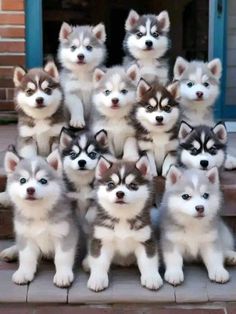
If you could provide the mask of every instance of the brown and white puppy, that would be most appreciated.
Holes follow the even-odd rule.
[[[155,290],[161,287],[163,283],[158,271],[158,258],[157,247],[153,235],[150,219],[150,210],[152,206],[152,178],[147,158],[143,156],[136,162],[127,162],[121,161],[113,163],[103,158],[101,158],[96,169],[97,191],[96,189],[98,209],[89,245],[88,257],[84,261],[84,267],[90,270],[90,277],[88,281],[88,288],[95,291],[99,291],[108,287],[109,282],[108,277],[108,273],[111,263],[121,261],[124,265],[126,260],[132,258],[136,260],[141,274],[141,284],[147,288]]]
[[[138,140],[138,144],[141,151],[145,151],[147,154],[150,162],[153,175],[163,175],[165,176],[171,164],[175,162],[175,155],[178,144],[177,133],[179,120],[181,112],[177,101],[178,97],[178,88],[177,83],[170,84],[166,88],[156,83],[149,85],[145,80],[141,79],[138,85],[137,92],[137,97],[138,101],[134,107],[133,111],[131,113],[131,120],[136,129],[136,136]]]
[[[51,60],[42,68],[35,68],[28,71],[20,67],[15,68],[13,80],[16,88],[15,93],[15,99],[16,109],[18,112],[18,129],[19,135],[17,145],[17,150],[20,156],[24,158],[31,158],[37,155],[46,156],[58,145],[58,141],[61,130],[65,123],[65,116],[63,106],[63,96],[59,81],[59,76],[58,71],[55,65]]]

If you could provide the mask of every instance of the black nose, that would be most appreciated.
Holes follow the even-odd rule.
[[[204,206],[200,205],[196,205],[198,206],[195,206],[196,211],[199,213],[203,213],[204,211]]]
[[[35,191],[35,188],[32,187],[28,187],[30,188],[26,188],[28,189],[26,190],[28,195],[32,195],[30,196],[34,195]]]
[[[114,105],[115,103],[115,105],[119,103],[119,99],[118,98],[114,98],[111,100]]]
[[[163,121],[163,117],[161,116],[156,116],[156,121],[160,123]]]
[[[145,43],[148,48],[151,48],[153,46],[153,42],[149,40],[148,39]]]
[[[77,54],[77,58],[80,60],[78,61],[83,61],[85,57],[83,54],[79,54],[78,56]]]
[[[37,97],[39,98],[35,98],[37,99],[35,100],[38,105],[42,105],[44,101],[44,98],[42,97]]]
[[[124,197],[125,193],[121,191],[117,191],[119,192],[116,192],[116,195],[118,199],[122,199]]]
[[[84,168],[86,164],[86,161],[84,160],[80,160],[79,159],[78,164],[80,168]]]
[[[202,160],[201,159],[200,164],[203,168],[207,168],[209,164],[210,163],[206,160]]]
[[[203,96],[203,92],[198,91],[197,93],[196,91],[196,94],[198,98],[202,98]]]

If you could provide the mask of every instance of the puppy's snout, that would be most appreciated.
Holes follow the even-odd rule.
[[[44,98],[43,97],[39,97],[35,99],[35,100],[38,105],[42,105],[44,102]]]
[[[203,92],[197,91],[196,94],[199,99],[203,97]]]
[[[148,48],[151,48],[153,46],[153,42],[151,40],[147,40],[145,43]]]
[[[86,161],[84,160],[80,160],[79,159],[78,164],[80,168],[84,168],[86,164]]]
[[[160,123],[163,121],[163,117],[161,116],[156,116],[156,120],[159,124]]]
[[[204,211],[204,206],[200,205],[196,205],[198,206],[195,206],[196,211],[200,214],[202,214]]]
[[[122,199],[125,195],[125,193],[121,191],[117,191],[119,192],[116,192],[116,195],[118,199]]]
[[[210,163],[206,160],[202,160],[201,159],[200,164],[202,168],[207,168],[209,164]]]
[[[111,102],[112,100],[112,104],[116,105],[117,104],[119,103],[119,99],[117,98],[112,98]]]
[[[80,61],[84,61],[85,57],[83,54],[78,54],[80,55],[77,55],[78,60]]]
[[[27,194],[31,196],[34,195],[35,191],[35,188],[32,187],[28,187],[26,191],[27,191]]]

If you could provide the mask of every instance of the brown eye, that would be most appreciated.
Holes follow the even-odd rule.
[[[162,109],[166,112],[169,113],[171,111],[171,107],[170,106],[166,106]]]
[[[26,91],[26,95],[29,96],[33,95],[34,91],[31,89],[27,89]]]
[[[138,32],[137,31],[136,36],[139,38],[143,37],[144,34],[142,32]]]

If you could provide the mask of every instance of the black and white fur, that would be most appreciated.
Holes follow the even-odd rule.
[[[91,106],[91,93],[93,88],[92,77],[95,68],[99,66],[104,62],[106,54],[105,39],[106,41],[106,34],[104,25],[101,23],[95,26],[77,26],[73,27],[64,22],[61,27],[59,37],[60,43],[58,51],[58,58],[63,68],[61,72],[61,82],[65,96],[65,104],[68,108],[70,113],[70,126],[77,128],[83,128],[87,123],[87,119],[89,118]]]
[[[95,291],[99,291],[107,288],[109,284],[108,273],[111,263],[120,260],[126,260],[132,257],[136,259],[141,275],[141,284],[146,288],[155,290],[161,287],[163,282],[158,271],[158,256],[156,244],[153,237],[150,219],[150,209],[152,205],[152,191],[151,176],[148,161],[146,157],[142,157],[136,162],[120,162],[112,163],[103,158],[99,161],[96,172],[97,184],[97,200],[98,208],[89,245],[89,253],[83,265],[90,270],[90,276],[88,282],[88,288]]]
[[[208,273],[209,279],[219,283],[223,283],[229,281],[229,274],[224,265],[225,262],[236,266],[236,253],[234,250],[234,240],[231,233],[220,217],[220,211],[222,208],[222,195],[220,189],[220,185],[218,171],[216,167],[206,171],[195,169],[181,170],[172,165],[169,171],[166,182],[166,188],[162,203],[160,224],[161,230],[161,244],[165,268],[165,280],[173,285],[181,284],[184,280],[183,263],[187,261],[197,261],[200,259],[204,264]]]
[[[167,11],[163,11],[157,15],[149,14],[140,16],[135,10],[131,10],[125,23],[126,34],[124,40],[123,45],[126,56],[124,60],[125,65],[136,63],[140,67],[141,76],[150,83],[158,79],[161,84],[166,84],[168,80],[168,70],[169,70],[167,61],[164,57],[169,47],[169,41],[168,34],[170,26],[169,16]]]

